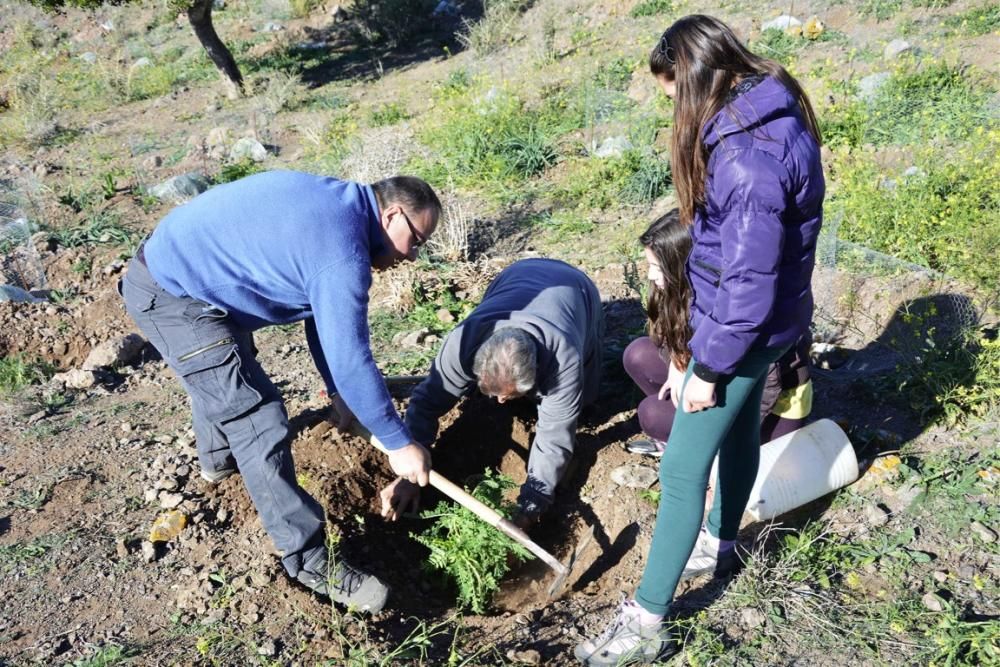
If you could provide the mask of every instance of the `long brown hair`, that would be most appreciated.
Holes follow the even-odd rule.
[[[706,15],[689,15],[678,20],[665,31],[648,59],[652,75],[676,83],[671,165],[682,220],[687,224],[692,224],[695,207],[704,204],[707,155],[701,140],[702,131],[707,122],[722,109],[733,84],[748,76],[769,75],[781,83],[797,101],[807,128],[817,142],[821,144],[821,135],[811,103],[799,83],[777,62],[757,56],[745,48],[730,28],[720,20]]]
[[[690,290],[685,271],[686,260],[691,251],[692,241],[689,226],[683,223],[677,209],[673,209],[652,223],[639,239],[643,247],[649,249],[655,257],[663,274],[665,286],[663,290],[652,284],[647,307],[650,335],[654,343],[669,352],[675,366],[681,369],[686,368],[691,356],[688,345],[691,335],[689,323],[689,310]]]

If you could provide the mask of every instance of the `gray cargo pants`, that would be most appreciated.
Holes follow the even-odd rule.
[[[196,434],[199,460],[203,470],[214,471],[237,468],[271,539],[283,555],[282,561],[289,574],[294,578],[305,562],[325,561],[323,509],[296,481],[291,451],[287,415],[280,394],[255,358],[251,332],[238,328],[226,312],[189,297],[179,298],[161,289],[139,258],[133,258],[119,288],[129,315],[175,373],[191,399],[193,427]]]

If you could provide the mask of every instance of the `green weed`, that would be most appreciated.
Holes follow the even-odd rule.
[[[575,124],[559,106],[558,99],[551,100],[538,109],[530,109],[512,92],[500,88],[479,86],[454,92],[443,90],[439,93],[432,121],[418,132],[418,137],[435,152],[433,158],[409,165],[432,182],[446,182],[452,178],[457,184],[477,188],[487,188],[492,192],[503,191],[543,171],[558,159],[554,139],[569,125]]]
[[[860,146],[864,144],[924,144],[929,136],[941,139],[966,139],[991,124],[982,110],[990,90],[973,76],[971,70],[941,62],[925,64],[904,63],[870,101],[853,100],[831,105],[821,117],[821,128],[828,145]]]
[[[436,508],[422,513],[422,518],[436,520],[431,526],[420,534],[412,537],[430,549],[429,566],[442,572],[458,586],[458,603],[480,614],[485,612],[492,596],[499,588],[499,582],[509,569],[509,558],[519,561],[532,557],[529,551],[478,518],[471,511],[444,500]],[[508,518],[517,507],[504,499],[504,492],[515,487],[513,480],[487,470],[484,478],[472,491],[474,496]]]
[[[16,543],[8,545],[0,545],[0,572],[9,573],[24,568],[24,572],[29,575],[33,575],[45,570],[49,565],[44,562],[44,557],[51,551],[64,545],[71,538],[69,534],[50,533],[36,538],[27,543]]]
[[[225,164],[214,179],[215,184],[229,183],[260,172],[265,170],[264,166],[249,157],[245,157],[238,161]]]
[[[480,55],[486,55],[492,53],[509,44],[516,34],[516,27],[522,12],[532,5],[533,0],[484,0],[483,4],[484,12],[483,16],[478,22],[465,22],[465,31],[458,36],[462,45]]]
[[[807,40],[801,36],[793,35],[780,28],[770,28],[763,31],[760,36],[750,43],[751,50],[761,56],[781,63],[785,65],[790,64],[795,53],[806,45]]]
[[[396,102],[385,104],[371,111],[369,115],[369,124],[374,127],[390,126],[408,118],[409,116],[403,107]]]
[[[289,5],[293,16],[299,18],[304,18],[308,16],[318,7],[323,4],[321,0],[290,0]]]
[[[958,33],[969,36],[976,36],[994,32],[1000,30],[1000,6],[993,4],[988,4],[947,17],[943,23],[946,27]]]
[[[993,157],[1000,148],[1000,129],[976,132],[977,142],[965,145],[954,151],[937,147],[923,149],[916,160],[915,169],[888,180],[876,163],[862,153],[843,156],[836,164],[837,185],[830,200],[830,211],[843,211],[844,216],[840,231],[842,238],[968,281],[990,293],[1000,288],[1000,279],[992,268],[1000,243],[1000,168]]]
[[[673,0],[641,0],[630,10],[630,15],[634,18],[653,16],[673,12],[674,8]]]
[[[874,18],[879,22],[889,20],[898,12],[903,8],[903,0],[862,0],[858,8],[859,13],[864,16],[868,16]]]
[[[120,223],[120,215],[111,211],[105,210],[94,212],[76,227],[53,230],[52,235],[61,246],[73,248],[94,245],[117,245],[130,249],[135,243],[137,239],[137,234]]]
[[[54,373],[54,369],[48,364],[40,360],[29,361],[22,354],[5,357],[0,357],[0,395],[10,395],[31,384],[43,382],[49,378]]]
[[[96,648],[93,653],[85,657],[79,658],[71,663],[69,667],[109,667],[130,662],[132,658],[138,656],[138,651],[118,645],[113,644]]]

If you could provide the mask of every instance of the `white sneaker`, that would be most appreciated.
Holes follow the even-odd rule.
[[[586,640],[575,647],[574,652],[575,657],[588,667],[606,667],[622,665],[647,664],[670,657],[680,650],[681,645],[663,623],[644,624],[640,623],[640,608],[633,600],[627,600],[622,603],[617,614],[606,629],[595,638]]]
[[[720,553],[720,539],[709,534],[706,528],[703,524],[693,550],[681,575],[682,580],[710,573],[717,577],[722,577],[731,574],[741,566],[742,562],[736,551],[735,545],[730,549]]]

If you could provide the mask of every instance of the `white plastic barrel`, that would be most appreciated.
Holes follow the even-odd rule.
[[[750,495],[746,511],[756,520],[765,520],[773,518],[854,482],[859,476],[858,463],[852,446],[846,434],[836,423],[828,419],[822,419],[763,445],[760,451],[760,465],[755,483]]]

